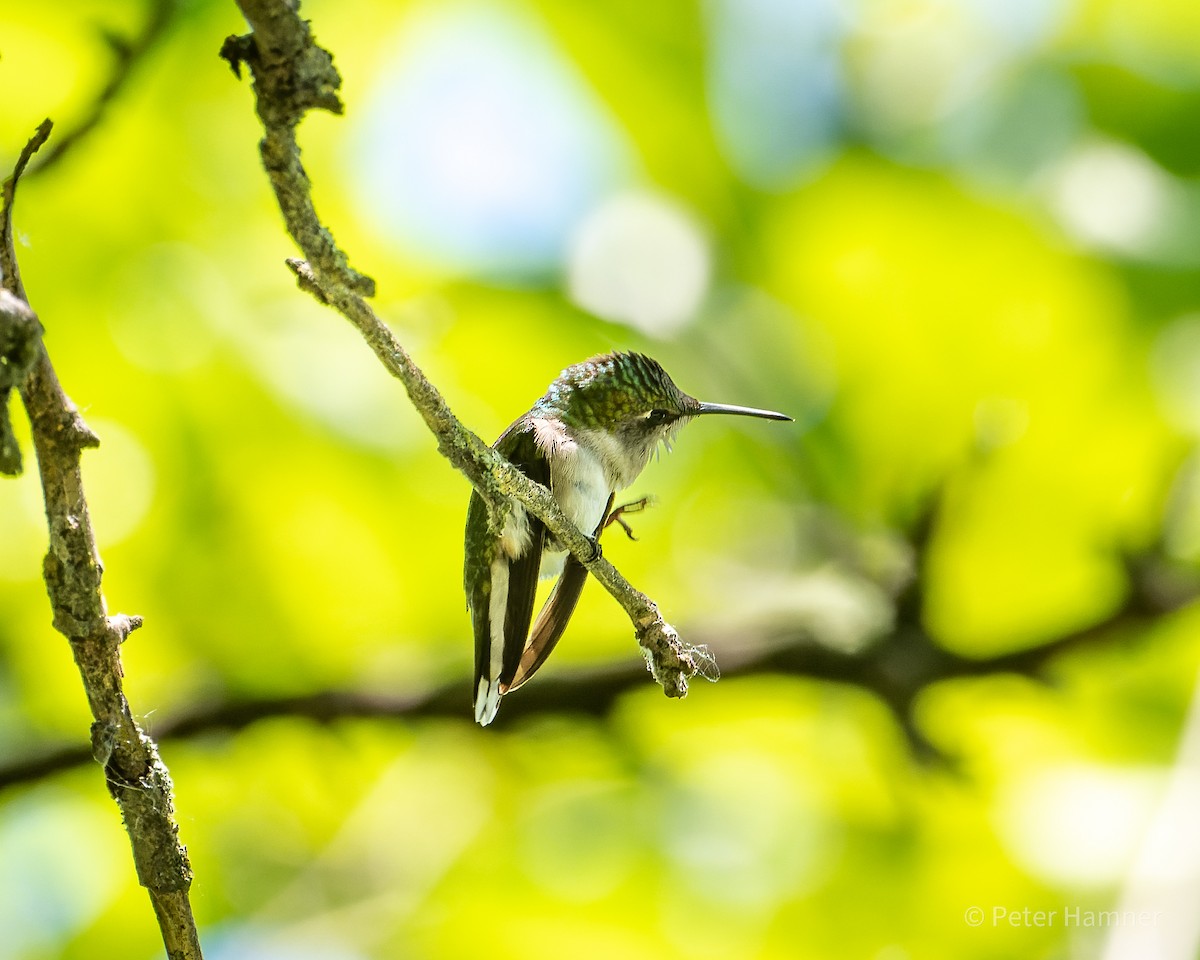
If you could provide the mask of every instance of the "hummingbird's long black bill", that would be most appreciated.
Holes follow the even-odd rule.
[[[698,408],[693,415],[721,414],[745,416],[782,421],[793,421],[792,417],[778,412],[734,405],[700,402]]]

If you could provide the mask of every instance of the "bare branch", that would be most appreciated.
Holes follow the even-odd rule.
[[[257,112],[266,132],[260,143],[261,157],[289,232],[325,283],[333,282],[356,295],[373,296],[374,280],[351,269],[347,258],[317,216],[311,197],[311,186],[300,161],[300,152],[295,136],[295,128],[309,109],[323,109],[339,115],[344,111],[337,94],[342,82],[329,53],[314,43],[308,27],[288,4],[271,0],[242,0],[239,5],[255,33],[246,37],[228,37],[220,53],[239,75],[242,62],[249,66],[253,75]]]
[[[442,397],[363,298],[374,294],[374,282],[352,269],[314,209],[309,182],[301,164],[294,129],[308,110],[318,108],[341,114],[342,106],[337,94],[341,81],[330,54],[315,44],[308,25],[285,0],[237,0],[253,34],[227,38],[221,52],[237,74],[244,63],[253,75],[257,111],[266,133],[259,147],[289,233],[307,258],[287,261],[302,289],[339,312],[356,327],[387,370],[402,383],[415,407],[437,440],[439,451],[466,477],[496,512],[503,513],[510,497],[524,504],[621,604],[630,617],[653,674],[668,696],[685,697],[689,678],[712,671],[706,652],[683,643],[650,599],[630,585],[609,562],[597,556],[593,542],[566,519],[547,489],[529,480],[457,420]]]
[[[4,284],[0,291],[0,474],[18,476],[23,470],[21,451],[12,430],[8,401],[11,390],[21,384],[37,359],[40,343],[41,328],[36,316],[27,303],[16,257],[12,229],[12,212],[17,184],[33,156],[51,134],[52,122],[46,118],[20,153],[11,176],[4,182],[0,197],[0,284]]]
[[[119,807],[130,840],[139,881],[148,891],[171,960],[199,960],[201,953],[188,895],[192,874],[174,817],[171,780],[154,743],[135,723],[123,692],[120,645],[141,623],[141,617],[109,616],[101,587],[102,571],[82,483],[81,452],[100,443],[61,387],[43,343],[37,337],[27,375],[18,386],[29,419],[44,495],[50,543],[43,570],[56,627],[68,639],[94,718],[91,730],[91,754],[103,767],[108,789]],[[25,302],[12,240],[12,213],[17,185],[28,161],[49,135],[51,125],[47,120],[22,152],[12,176],[4,183],[0,236],[0,258],[8,297]]]

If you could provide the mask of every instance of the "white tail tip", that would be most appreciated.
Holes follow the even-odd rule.
[[[500,700],[500,685],[498,681],[490,681],[486,678],[480,678],[475,697],[475,719],[481,725],[485,726],[491,723],[497,714]]]

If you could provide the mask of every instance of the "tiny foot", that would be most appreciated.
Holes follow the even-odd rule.
[[[589,563],[598,560],[602,557],[602,549],[600,545],[598,537],[589,537],[588,540],[592,548],[592,552],[585,562]]]
[[[636,541],[637,539],[628,523],[624,518],[623,514],[640,512],[651,505],[652,499],[649,495],[638,500],[623,504],[615,508],[609,515],[604,524],[605,528],[615,522],[623,529],[629,539]]]

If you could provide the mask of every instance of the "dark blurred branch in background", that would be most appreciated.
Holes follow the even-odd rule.
[[[199,960],[201,953],[188,895],[192,874],[174,816],[171,780],[152,740],[137,726],[123,692],[120,646],[141,623],[141,617],[109,616],[101,587],[102,571],[82,484],[81,451],[100,443],[64,392],[39,335],[41,330],[31,312],[12,309],[13,299],[29,306],[17,266],[12,229],[12,212],[18,182],[32,157],[49,136],[52,125],[47,119],[21,153],[11,176],[4,182],[0,223],[0,263],[5,296],[0,339],[12,342],[25,364],[16,384],[28,415],[43,489],[50,543],[43,570],[56,628],[68,639],[93,715],[90,757],[102,765],[108,789],[119,808],[130,840],[139,882],[148,889],[170,960]],[[23,322],[24,341],[13,318]]]
[[[937,755],[918,730],[912,713],[920,693],[940,682],[1013,674],[1044,681],[1051,678],[1050,667],[1057,657],[1131,636],[1146,637],[1144,627],[1200,598],[1200,576],[1173,571],[1164,557],[1155,552],[1129,564],[1130,578],[1126,602],[1103,620],[1024,650],[976,660],[944,649],[925,631],[912,595],[919,592],[919,576],[900,598],[894,630],[865,649],[851,653],[831,648],[807,630],[784,627],[732,640],[715,637],[704,638],[720,659],[725,679],[773,674],[854,686],[875,694],[892,709],[918,755]],[[268,718],[291,717],[325,723],[354,718],[387,718],[408,721],[445,718],[469,723],[470,686],[464,679],[424,692],[393,694],[347,691],[321,691],[305,695],[238,699],[195,706],[191,711],[155,725],[156,739],[165,741],[231,733]],[[518,725],[528,718],[558,713],[606,717],[622,696],[645,689],[645,666],[632,658],[619,664],[567,673],[545,674],[510,696],[494,725],[500,728]],[[0,766],[0,789],[35,781],[88,762],[91,754],[79,747],[66,747]]]
[[[57,137],[55,143],[39,155],[37,162],[31,165],[26,177],[37,175],[57,165],[74,146],[92,132],[102,121],[108,108],[121,93],[135,74],[137,66],[166,34],[181,5],[181,0],[151,0],[144,25],[135,35],[127,37],[103,28],[102,35],[113,58],[112,68],[106,83],[92,99],[85,114],[71,127]]]
[[[708,667],[705,653],[681,640],[650,598],[636,589],[596,550],[595,543],[568,520],[546,488],[531,481],[458,421],[443,398],[364,298],[374,294],[374,281],[350,267],[348,259],[316,214],[294,130],[309,110],[323,109],[340,115],[343,108],[337,92],[342,82],[329,53],[314,42],[308,23],[285,0],[237,0],[253,33],[226,38],[220,53],[239,77],[244,64],[253,76],[257,113],[265,130],[259,149],[288,231],[307,259],[286,261],[302,289],[336,310],[355,327],[387,370],[402,383],[412,403],[437,441],[439,452],[473,484],[489,507],[491,523],[500,530],[512,498],[526,506],[617,600],[627,612],[654,676],[668,697],[685,697],[690,679]]]

